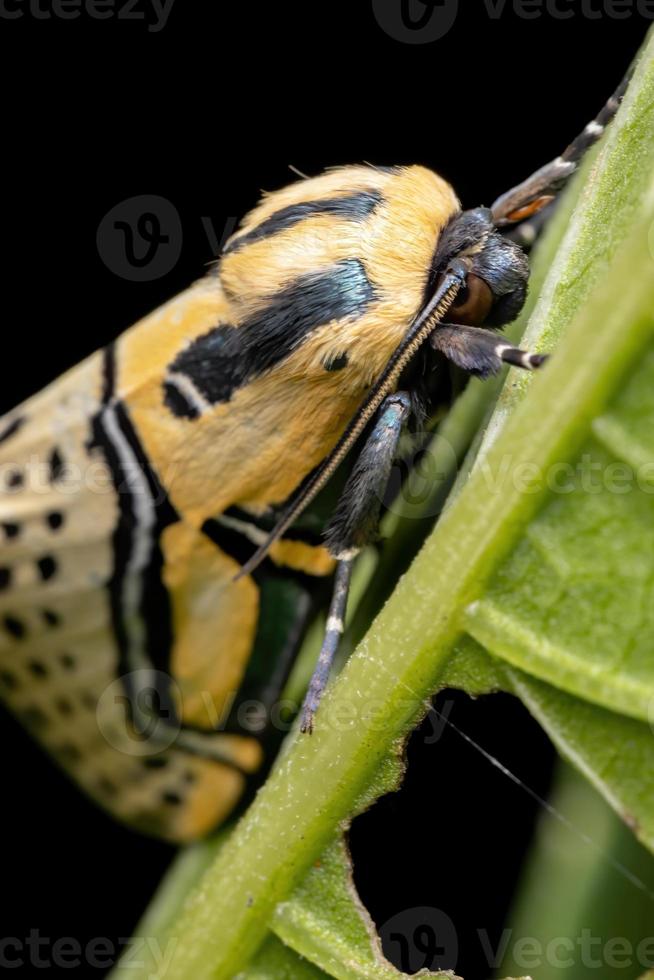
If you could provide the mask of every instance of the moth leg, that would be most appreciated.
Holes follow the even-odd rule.
[[[339,561],[335,575],[333,592],[324,636],[319,656],[303,703],[301,721],[301,732],[310,734],[313,729],[313,718],[328,680],[331,667],[339,645],[344,626],[344,620],[354,558]]]
[[[430,342],[434,348],[459,367],[469,373],[482,378],[498,373],[504,363],[528,370],[536,370],[547,360],[548,355],[524,351],[508,343],[497,333],[482,328],[446,323],[438,326],[431,336]]]
[[[328,680],[329,674],[341,637],[354,558],[365,546],[376,538],[382,501],[396,454],[400,438],[411,409],[410,396],[404,392],[398,392],[388,397],[379,408],[374,425],[356,461],[325,533],[328,551],[338,562],[326,630],[318,660],[303,705],[301,717],[301,732],[312,732],[313,718]]]

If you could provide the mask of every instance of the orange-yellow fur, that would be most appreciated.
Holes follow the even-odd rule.
[[[360,166],[330,172],[272,194],[244,220],[244,231],[287,204],[365,188],[382,190],[385,203],[362,224],[323,214],[222,258],[217,275],[203,280],[140,323],[122,338],[119,349],[119,389],[131,411],[147,450],[175,505],[194,526],[234,504],[260,510],[283,501],[330,450],[402,338],[420,306],[438,234],[460,205],[449,185],[434,173],[416,166],[391,174]],[[348,258],[361,259],[379,298],[362,316],[325,324],[278,365],[196,420],[178,419],[164,410],[161,377],[180,348],[222,321],[235,326],[293,278]],[[347,371],[330,373],[323,368],[329,354],[348,353]]]

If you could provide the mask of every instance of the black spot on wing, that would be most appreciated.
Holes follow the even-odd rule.
[[[74,712],[73,705],[69,699],[64,697],[60,697],[55,702],[56,709],[63,717],[70,717]]]
[[[53,531],[60,530],[64,523],[64,516],[62,512],[58,511],[51,511],[46,516],[46,522],[49,528]]]
[[[25,417],[19,416],[6,425],[0,432],[0,443],[5,442],[18,432],[20,428],[24,425],[26,420]]]
[[[183,800],[179,793],[173,790],[165,790],[161,795],[162,804],[173,806],[178,806],[182,804]]]
[[[48,725],[48,718],[41,708],[34,706],[30,706],[21,712],[20,717],[26,728],[33,730],[44,730]]]
[[[8,488],[13,490],[18,489],[24,486],[25,478],[24,473],[18,469],[13,469],[8,475],[6,480]]]
[[[79,762],[82,758],[82,754],[79,748],[75,745],[71,743],[65,743],[52,748],[56,755],[60,758],[62,762],[73,765]]]
[[[171,372],[186,374],[204,398],[212,404],[229,401],[236,389],[286,358],[318,327],[343,318],[360,316],[375,298],[375,291],[360,259],[345,259],[322,271],[301,276],[272,296],[268,304],[237,327],[219,325],[195,341],[177,356],[169,367]]]
[[[285,207],[274,213],[250,231],[235,237],[226,245],[223,254],[229,254],[237,251],[247,245],[270,237],[295,225],[305,219],[318,215],[327,214],[355,221],[362,221],[372,214],[383,200],[381,193],[375,190],[368,190],[338,197],[307,201]]]
[[[116,785],[108,778],[103,776],[97,781],[96,785],[99,792],[102,796],[109,797],[115,797],[118,792]]]
[[[0,672],[0,682],[6,690],[15,690],[20,686],[16,676],[12,671],[4,670]]]
[[[26,634],[26,628],[24,623],[16,617],[10,614],[6,614],[3,618],[2,622],[5,629],[14,639],[22,639]]]
[[[37,560],[36,564],[40,578],[44,582],[49,580],[57,573],[57,563],[54,557],[50,555],[47,555]]]
[[[48,627],[55,627],[59,625],[61,621],[58,613],[51,609],[41,609],[41,615],[44,622]]]
[[[64,460],[60,451],[56,446],[51,452],[48,459],[49,473],[49,478],[52,483],[56,482],[63,477],[65,470],[65,465]]]

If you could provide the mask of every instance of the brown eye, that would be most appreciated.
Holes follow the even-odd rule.
[[[467,278],[466,285],[459,293],[447,314],[448,319],[461,325],[480,326],[484,321],[490,312],[494,299],[492,291],[485,281],[470,273]]]

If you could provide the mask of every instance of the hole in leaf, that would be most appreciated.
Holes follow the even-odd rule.
[[[542,798],[547,798],[556,754],[546,735],[518,699],[506,694],[487,695],[476,700],[459,691],[445,690],[435,698],[434,709],[408,741],[407,770],[400,792],[387,795],[354,821],[349,836],[356,888],[378,929],[386,959],[408,974],[422,969],[450,969],[465,977],[488,977],[499,963],[506,920],[541,806],[443,719],[448,719]]]

